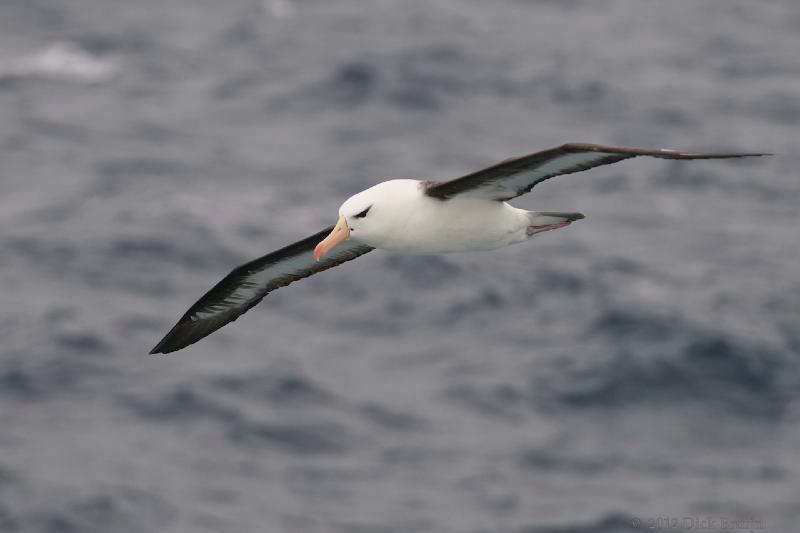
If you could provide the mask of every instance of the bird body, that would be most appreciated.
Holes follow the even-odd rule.
[[[349,213],[358,213],[369,207],[369,224],[358,224],[357,220],[350,221],[350,239],[366,244],[372,247],[394,252],[416,254],[432,254],[469,251],[491,250],[525,241],[537,233],[528,228],[560,223],[579,214],[568,213],[562,218],[553,213],[545,215],[516,208],[507,203],[480,198],[460,197],[445,201],[425,195],[426,182],[412,179],[396,179],[380,183],[355,195],[343,204],[340,210],[340,216],[347,217]]]
[[[739,158],[769,154],[749,153],[725,153],[717,154],[573,143],[507,160],[470,174],[445,182],[400,179],[385,181],[352,196],[340,206],[338,223],[309,237],[237,267],[199,299],[155,347],[150,353],[167,353],[181,349],[201,339],[237,318],[258,303],[271,291],[356,258],[377,248],[393,252],[420,254],[489,250],[525,241],[542,232],[562,228],[584,217],[581,213],[544,212],[527,211],[510,206],[506,201],[528,192],[536,185],[556,176],[573,173],[639,156],[678,160]]]

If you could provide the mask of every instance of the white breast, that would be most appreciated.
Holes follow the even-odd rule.
[[[397,252],[427,254],[462,251],[489,250],[509,245],[527,239],[525,231],[530,221],[525,211],[515,208],[503,202],[474,198],[454,198],[447,200],[439,200],[425,195],[421,182],[414,180],[393,180],[397,182],[411,182],[395,188],[391,197],[391,211],[382,213],[389,223],[381,235],[372,235],[365,243],[375,247]]]

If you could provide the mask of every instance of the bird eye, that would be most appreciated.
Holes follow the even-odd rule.
[[[354,215],[354,218],[363,218],[367,216],[367,214],[371,208],[373,206],[370,206],[368,207],[359,213]]]

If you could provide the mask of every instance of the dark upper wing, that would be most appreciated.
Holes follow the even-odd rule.
[[[312,252],[317,243],[324,239],[334,227],[329,227],[314,235],[238,267],[229,274],[196,302],[150,353],[169,353],[183,348],[196,342],[237,318],[259,302],[270,292],[293,282],[333,267],[371,251],[372,247],[350,240],[343,242],[318,262],[314,258]]]
[[[458,196],[464,196],[504,201],[529,192],[536,184],[559,175],[573,173],[639,156],[646,156],[670,159],[718,159],[768,155],[757,153],[729,153],[719,154],[684,152],[665,149],[649,149],[607,146],[594,144],[570,143],[551,149],[504,161],[492,166],[465,176],[446,182],[431,182],[427,185],[426,194],[439,199],[446,199]]]

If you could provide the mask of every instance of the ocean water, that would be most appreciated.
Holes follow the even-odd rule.
[[[0,532],[43,532],[568,533],[611,532],[692,524],[684,519],[753,520],[767,531],[796,531],[800,522],[800,178],[800,5],[794,0],[671,2],[560,0],[437,1],[205,0],[2,0],[0,15]],[[570,141],[708,150],[769,151],[776,156],[745,161],[677,162],[640,159],[551,180],[513,203],[524,208],[584,212],[586,220],[515,247],[482,253],[411,257],[378,252],[275,292],[241,319],[186,350],[166,356],[145,355],[193,301],[236,265],[318,231],[335,220],[338,206],[349,195],[387,178],[449,179],[504,159]]]

